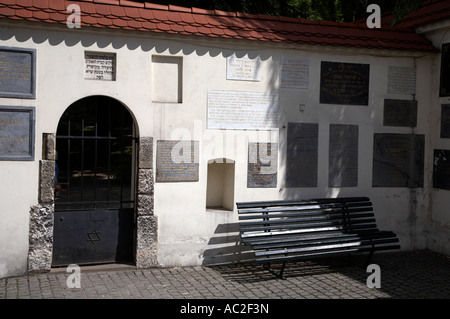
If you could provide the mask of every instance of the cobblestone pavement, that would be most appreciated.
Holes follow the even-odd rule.
[[[162,299],[335,299],[367,299],[390,298],[398,299],[413,298],[443,298],[450,299],[450,258],[424,250],[415,252],[379,253],[374,255],[372,262],[380,266],[381,274],[381,288],[368,288],[367,279],[371,274],[359,265],[365,260],[359,257],[353,259],[354,264],[348,264],[347,258],[337,258],[290,264],[286,267],[284,280],[278,278],[262,267],[246,264],[227,266],[206,266],[142,269],[131,267],[113,270],[81,268],[81,288],[68,288],[67,281],[70,274],[63,270],[46,273],[0,279],[0,299]]]

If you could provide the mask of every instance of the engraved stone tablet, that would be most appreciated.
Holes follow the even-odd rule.
[[[348,187],[357,186],[358,180],[358,125],[350,125],[330,124],[329,155],[329,187]]]
[[[28,49],[4,47],[0,47],[0,97],[23,98],[35,98],[35,87],[36,53],[36,49]]]
[[[282,58],[281,62],[280,77],[280,86],[284,88],[294,88],[307,89],[309,85],[309,59],[304,59]]]
[[[441,56],[441,60],[440,81],[440,96],[442,97],[446,96],[450,96],[450,43],[447,43],[442,45]]]
[[[287,142],[287,153],[286,176],[286,187],[317,187],[318,156],[318,124],[314,123],[288,123]]]
[[[434,150],[434,155],[433,178],[433,187],[441,189],[450,190],[450,150]]]
[[[440,137],[443,138],[450,138],[450,104],[444,104],[442,105],[441,106],[441,130]]]
[[[407,100],[384,99],[384,126],[414,127],[417,125],[417,101]]]
[[[227,58],[227,80],[233,80],[256,81],[260,81],[260,68],[261,62],[260,57],[255,58],[251,60],[247,55],[243,57],[238,57],[234,54]]]
[[[34,145],[35,123],[35,107],[22,107],[0,106],[0,160],[30,160],[30,161],[34,160]]]
[[[209,129],[275,129],[278,125],[278,94],[259,92],[225,91],[208,91],[208,100],[207,125]]]
[[[85,52],[85,79],[105,80],[112,81],[116,80],[115,79],[116,54],[112,53],[86,52]]]
[[[197,182],[199,179],[199,141],[179,140],[161,140],[157,142],[156,169],[156,182]]]
[[[249,143],[248,164],[248,173],[247,188],[277,188],[278,153],[278,143]]]
[[[320,90],[320,103],[329,104],[356,105],[368,105],[370,66],[369,64],[341,63],[337,62],[331,62],[321,61],[321,67]]]
[[[424,172],[424,135],[381,133],[383,134],[374,134],[373,169],[373,187],[409,187],[411,188],[423,186]]]
[[[416,69],[412,67],[390,66],[388,68],[388,94],[416,94]]]

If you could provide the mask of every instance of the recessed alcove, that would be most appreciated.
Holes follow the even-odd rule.
[[[234,207],[234,191],[235,169],[235,162],[231,160],[219,158],[221,159],[216,159],[208,161],[207,186],[206,207],[208,211],[233,211]]]

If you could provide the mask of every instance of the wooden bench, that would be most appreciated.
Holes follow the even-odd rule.
[[[282,264],[279,276],[283,279],[283,273],[287,262],[309,259],[316,257],[347,253],[368,252],[368,257],[365,264],[368,265],[372,256],[375,251],[397,249],[401,248],[396,234],[391,231],[381,231],[377,229],[371,201],[366,197],[348,197],[350,198],[319,199],[292,201],[236,202],[238,209],[241,241],[245,244],[251,246],[255,253],[256,263],[268,264],[269,268],[272,263]]]

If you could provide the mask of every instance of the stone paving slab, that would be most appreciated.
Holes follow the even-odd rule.
[[[413,252],[379,253],[374,255],[372,262],[380,266],[380,275],[381,288],[368,288],[367,279],[370,274],[364,267],[359,266],[364,262],[364,258],[352,258],[353,264],[349,264],[347,258],[322,259],[314,261],[288,264],[285,271],[285,280],[280,279],[262,267],[249,264],[218,266],[207,266],[140,269],[128,267],[122,269],[98,270],[81,267],[80,288],[68,288],[67,281],[70,273],[61,271],[0,279],[0,299],[187,299],[191,300],[220,299],[228,300],[251,299],[388,299],[450,299],[450,258],[425,250]]]

